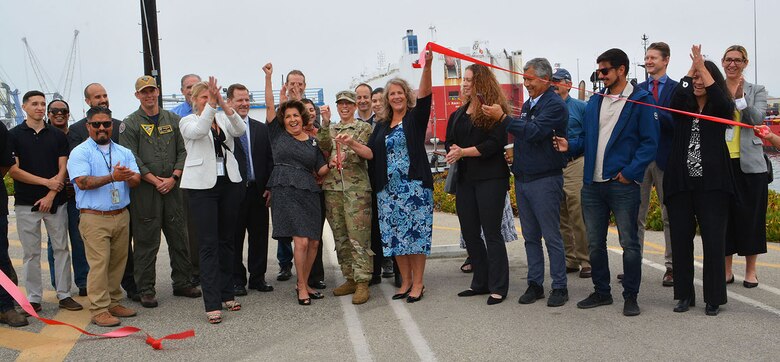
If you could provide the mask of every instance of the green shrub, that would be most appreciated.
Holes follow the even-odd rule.
[[[8,196],[12,196],[15,194],[14,190],[14,186],[13,179],[9,176],[6,174],[4,178],[4,182],[8,195]]]
[[[767,233],[767,241],[780,242],[780,194],[770,189],[769,194],[766,223]],[[441,212],[456,213],[455,200],[455,196],[448,194],[444,191],[444,184],[446,179],[447,171],[434,175],[434,209]],[[648,214],[646,221],[646,230],[663,231],[663,222],[659,199],[654,188],[651,192],[651,196]],[[514,188],[514,178],[510,176],[510,197],[514,213],[517,217],[517,203]],[[612,217],[611,222],[614,226],[614,217]],[[12,184],[10,189],[11,191],[13,187]],[[5,184],[8,185],[7,179]]]

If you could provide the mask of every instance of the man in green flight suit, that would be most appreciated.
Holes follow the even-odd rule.
[[[165,234],[169,252],[174,295],[195,298],[202,296],[200,290],[193,286],[190,281],[192,266],[189,256],[185,221],[183,214],[181,191],[178,184],[184,165],[186,154],[184,143],[178,127],[180,118],[176,115],[160,108],[158,103],[159,91],[155,78],[151,76],[142,76],[135,83],[135,95],[141,104],[138,110],[125,118],[120,128],[120,144],[130,149],[134,155],[144,182],[132,190],[130,207],[132,232],[134,247],[134,274],[142,307],[153,308],[158,305],[155,289],[156,274],[155,266],[160,243],[160,230]]]

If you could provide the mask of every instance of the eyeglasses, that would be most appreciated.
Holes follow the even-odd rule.
[[[604,76],[608,74],[611,69],[615,69],[617,67],[609,67],[605,68],[601,68],[596,70],[597,73],[599,73]]]
[[[745,61],[745,59],[741,58],[724,58],[723,61],[724,64],[728,64],[733,63],[737,65],[740,65],[744,63]]]
[[[60,114],[65,115],[69,114],[69,110],[65,108],[50,108],[49,111],[49,113],[56,115]]]
[[[89,122],[89,123],[94,129],[98,129],[102,126],[105,129],[111,128],[112,126],[112,121],[106,121],[102,122]]]

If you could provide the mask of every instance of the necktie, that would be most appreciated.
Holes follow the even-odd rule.
[[[240,136],[240,141],[244,150],[246,157],[245,156],[247,167],[247,176],[248,180],[253,180],[254,178],[252,165],[251,165],[249,152],[250,152],[248,145],[248,139],[246,133],[244,133],[244,134]]]
[[[658,92],[659,84],[659,80],[655,79],[657,80],[653,80],[653,89],[652,91],[655,101],[658,101],[659,97]]]

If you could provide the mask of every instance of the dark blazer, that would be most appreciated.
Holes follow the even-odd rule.
[[[554,92],[553,88],[549,87],[540,97],[532,109],[528,99],[523,105],[519,119],[507,116],[505,120],[507,131],[514,135],[514,161],[512,170],[517,180],[523,182],[529,182],[539,178],[557,175],[562,175],[562,170],[566,165],[565,155],[555,149],[552,142],[553,132],[560,137],[566,137],[568,124],[568,108],[560,96]]]
[[[415,107],[408,110],[402,121],[403,129],[406,138],[408,151],[410,160],[409,179],[422,181],[423,187],[433,189],[433,180],[425,146],[425,140],[432,102],[432,95],[422,98],[418,98]],[[369,172],[372,184],[372,189],[375,193],[383,190],[387,182],[387,151],[384,138],[390,133],[390,119],[377,123],[367,145],[372,149],[373,159],[369,166]]]
[[[655,160],[656,164],[662,171],[666,169],[667,162],[672,144],[672,139],[674,135],[673,120],[671,113],[668,111],[656,109],[659,119],[658,118],[660,129],[658,147]],[[674,92],[679,83],[667,76],[667,80],[655,104],[668,108]],[[649,86],[652,82],[648,80],[638,84],[637,87],[645,90],[652,95]]]
[[[504,158],[503,148],[507,143],[506,125],[502,122],[496,125],[490,130],[474,126],[471,119],[466,113],[469,104],[468,102],[450,115],[447,126],[445,148],[448,153],[451,145],[455,144],[462,148],[475,147],[480,153],[481,157],[467,157],[458,161],[458,180],[483,180],[509,177],[509,172],[507,164]],[[460,137],[465,133],[467,137]]]
[[[273,160],[268,129],[267,125],[249,117],[249,134],[251,146],[253,168],[256,184],[258,185],[257,189],[259,193],[258,197],[261,197],[266,188],[267,183],[273,168]],[[235,153],[236,159],[239,164],[239,170],[244,180],[247,180],[246,159],[245,151],[241,145],[240,139],[236,137],[235,142],[238,153]]]
[[[69,147],[71,151],[77,146],[90,137],[86,126],[87,119],[83,118],[70,126],[67,136]],[[123,121],[112,118],[113,127],[112,128],[112,134],[111,138],[114,143],[119,143],[119,136],[121,132],[122,122]]]
[[[729,152],[725,142],[725,131],[728,125],[700,119],[699,123],[700,135],[700,147],[703,176],[701,180],[701,187],[707,191],[718,190],[733,194],[733,176]],[[687,164],[689,143],[693,118],[690,116],[674,113],[674,137],[667,168],[664,173],[663,183],[665,200],[680,192],[693,190],[695,186],[688,174],[688,168]],[[726,93],[718,86],[714,84],[706,88],[708,99],[701,113],[722,118],[730,119],[734,113],[734,103]],[[671,108],[698,113],[698,107],[693,91],[692,78],[686,76],[682,79],[675,92],[670,104]]]

